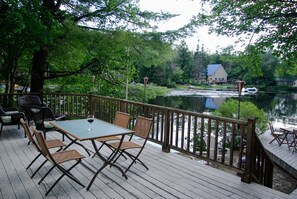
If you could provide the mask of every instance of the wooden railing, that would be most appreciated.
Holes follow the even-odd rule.
[[[106,97],[93,95],[77,94],[43,94],[42,97],[44,103],[48,105],[56,114],[64,114],[70,117],[85,117],[90,111],[98,118],[109,122],[113,121],[116,111],[121,111],[131,114],[131,120],[128,128],[133,128],[135,119],[139,114],[153,119],[153,127],[150,136],[150,140],[161,145],[163,151],[168,152],[172,149],[179,151],[209,162],[219,163],[235,170],[242,176],[242,181],[247,182],[255,181],[269,187],[272,187],[273,165],[255,132],[255,127],[256,119],[250,119],[246,121],[219,117],[171,108]],[[19,94],[6,95],[2,94],[0,97],[2,106],[6,106],[4,102],[10,101],[10,105],[17,106],[16,99]]]

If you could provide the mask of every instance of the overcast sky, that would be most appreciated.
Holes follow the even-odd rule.
[[[165,23],[159,23],[160,31],[177,29],[182,26],[189,22],[190,18],[194,15],[198,13],[201,8],[200,1],[198,0],[140,0],[140,8],[143,10],[148,10],[157,12],[160,11],[168,12],[176,14],[180,14],[180,16],[176,17]],[[200,45],[204,44],[204,49],[213,53],[219,48],[225,47],[231,45],[237,49],[235,45],[236,39],[232,38],[224,37],[220,36],[220,37],[216,36],[215,34],[209,35],[206,27],[197,29],[197,33],[193,36],[189,38],[184,38],[190,50],[195,51],[199,40],[200,40]]]

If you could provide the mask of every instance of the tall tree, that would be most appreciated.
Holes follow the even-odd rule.
[[[193,53],[189,50],[187,44],[184,42],[186,41],[182,41],[180,45],[178,46],[177,51],[176,64],[182,69],[183,73],[183,81],[188,83],[192,82],[191,81],[192,76],[193,78],[192,71],[194,67],[194,60]]]
[[[1,29],[0,34],[0,62],[1,78],[5,80],[6,84],[6,92],[13,92],[14,86],[15,80],[16,82],[15,76],[19,73],[18,68],[19,60],[25,52],[27,58],[38,45],[39,44],[35,43],[39,41],[34,39],[43,33],[43,28],[38,21],[35,15],[28,11],[29,7],[21,6],[22,4],[17,1],[12,0],[8,2],[6,1],[0,1],[0,25]]]
[[[46,28],[46,33],[54,39],[55,34],[49,34],[57,29],[61,29],[62,25],[65,21],[70,20],[77,25],[86,29],[95,28],[101,31],[112,30],[119,26],[124,27],[128,27],[132,25],[135,25],[139,27],[147,27],[149,20],[157,20],[160,18],[165,19],[171,17],[172,15],[162,13],[158,14],[146,12],[141,12],[137,5],[136,1],[130,1],[126,0],[120,1],[115,0],[111,1],[106,0],[100,1],[89,0],[85,1],[67,1],[57,0],[59,1],[51,0],[43,0],[39,10],[41,14],[41,22]],[[42,91],[45,77],[44,75],[47,70],[47,59],[50,46],[49,42],[41,46],[34,52],[31,81],[32,85],[32,91],[36,91],[38,92]]]
[[[202,44],[201,50],[199,43],[198,43],[196,51],[194,54],[194,59],[195,65],[192,71],[192,73],[196,81],[198,81],[198,83],[206,83],[207,79],[207,72],[208,58],[207,54],[204,50],[204,46]]]
[[[11,24],[7,15],[15,13],[17,15],[22,11],[35,23],[19,23],[22,27],[26,27],[29,31],[24,31],[24,34],[19,34],[20,38],[31,43],[35,44],[31,49],[33,50],[31,84],[31,92],[42,92],[44,81],[49,78],[52,78],[58,75],[57,71],[49,70],[53,66],[49,61],[50,54],[58,44],[68,44],[67,40],[68,34],[72,34],[73,28],[77,28],[85,34],[95,31],[99,32],[103,34],[107,34],[117,29],[127,30],[130,29],[137,31],[144,30],[153,30],[154,27],[149,24],[154,21],[166,20],[177,15],[162,12],[157,13],[146,11],[141,11],[138,5],[138,0],[103,0],[97,1],[93,0],[75,1],[49,0],[44,0],[40,1],[36,0],[29,1],[11,0],[1,1],[0,10],[7,10],[8,14],[0,15],[1,19],[1,24]],[[189,26],[185,26],[178,30],[165,33],[159,35],[170,40],[175,39],[176,36],[181,36],[190,30]],[[91,59],[89,55],[80,69],[75,71],[78,73],[84,68],[91,68],[100,64],[103,61],[96,58]],[[19,31],[16,27],[12,25],[9,31],[14,32]],[[81,40],[86,42],[85,45],[89,45],[85,38],[81,36]],[[17,35],[9,34],[15,38],[8,38],[11,40],[16,39]],[[16,18],[15,23],[18,24],[20,17]],[[24,36],[30,35],[30,39],[24,39]],[[9,32],[0,32],[4,35]],[[75,73],[72,70],[68,75]],[[31,24],[36,24],[35,29]],[[6,9],[13,6],[14,9]],[[145,34],[150,38],[152,35]],[[26,21],[26,17],[23,17],[24,21]],[[67,76],[67,73],[62,74]]]

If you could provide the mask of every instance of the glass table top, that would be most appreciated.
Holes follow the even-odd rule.
[[[90,126],[90,123],[85,119],[71,120],[59,121],[51,122],[51,124],[65,133],[72,135],[74,137],[79,140],[86,140],[104,137],[110,136],[123,135],[133,133],[133,131],[128,129],[123,128],[119,126],[103,121],[95,118],[93,123],[92,124],[92,129],[88,130]]]

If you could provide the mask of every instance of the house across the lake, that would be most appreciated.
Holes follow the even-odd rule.
[[[225,83],[227,82],[227,78],[228,74],[227,73],[221,64],[210,64],[207,66],[208,82],[208,83],[213,84],[220,84]]]

